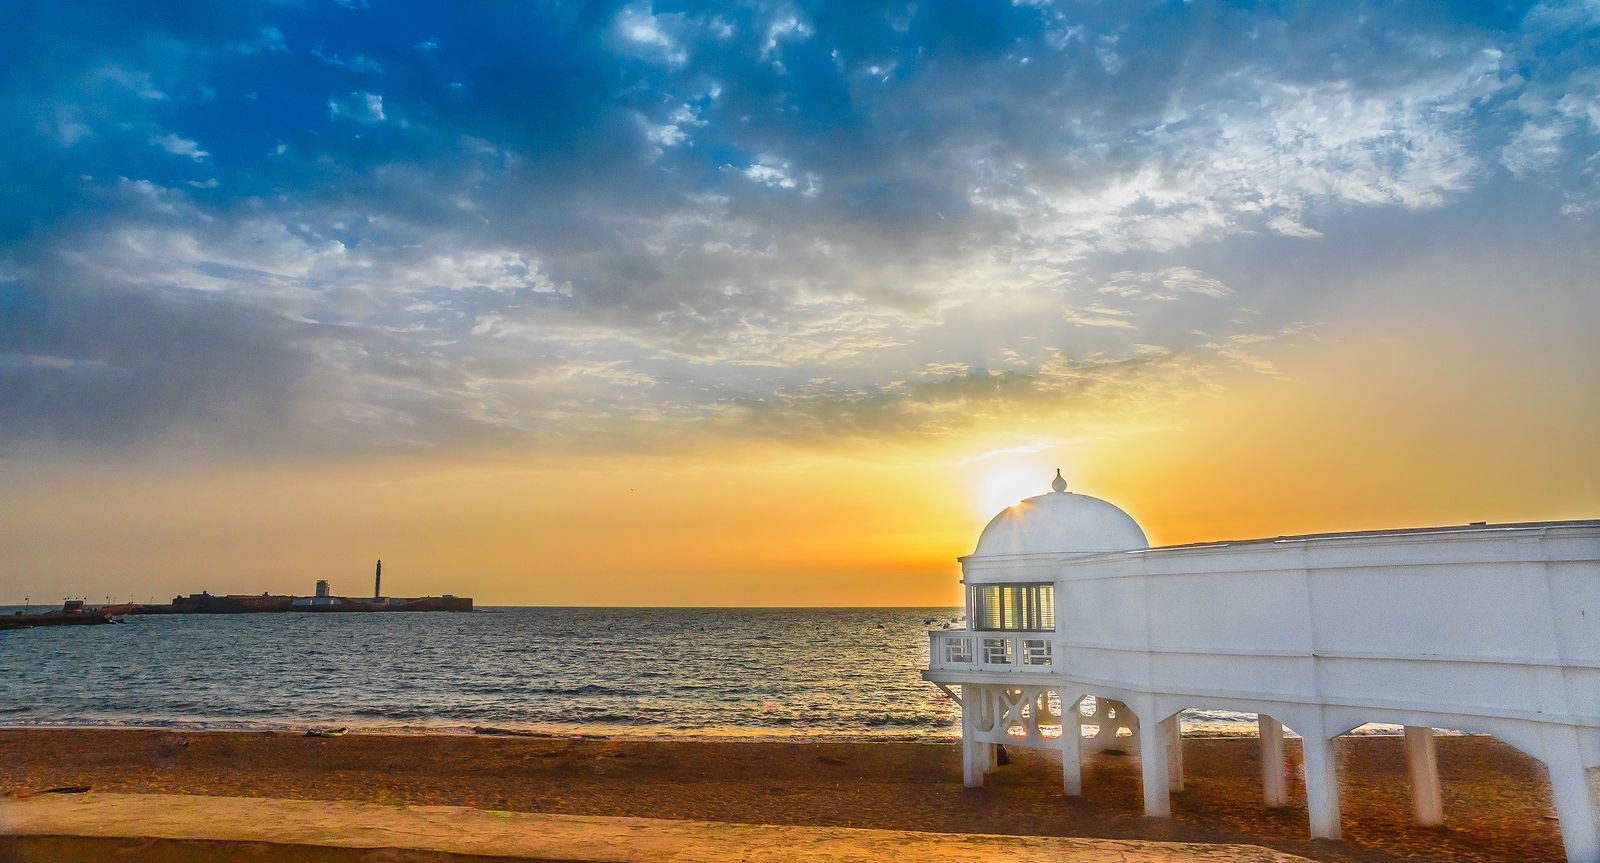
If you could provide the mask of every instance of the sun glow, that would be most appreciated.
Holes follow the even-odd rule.
[[[975,507],[986,516],[991,516],[1023,499],[1049,491],[1048,481],[1051,477],[1035,467],[1013,466],[997,466],[984,472],[981,477],[975,499]]]

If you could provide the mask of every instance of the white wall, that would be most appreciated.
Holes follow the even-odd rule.
[[[1554,527],[1257,542],[1104,555],[1056,562],[1057,641],[1069,675],[1140,691],[1257,698],[1391,709],[1426,709],[1520,718],[1533,714],[1600,727],[1600,527]],[[969,559],[969,581],[1007,580],[1005,571]]]

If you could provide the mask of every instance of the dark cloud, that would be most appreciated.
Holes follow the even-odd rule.
[[[235,439],[256,442],[295,405],[294,389],[310,363],[300,343],[307,336],[286,320],[231,299],[202,295],[178,296],[135,288],[107,290],[53,284],[46,278],[0,284],[0,439],[12,450],[39,442],[129,445],[177,428],[195,441]]]

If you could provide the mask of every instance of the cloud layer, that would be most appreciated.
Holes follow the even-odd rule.
[[[741,5],[682,3],[440,9],[427,4],[22,4],[0,36],[4,206],[0,213],[0,437],[7,449],[153,443],[326,450],[627,446],[690,435],[946,435],[988,418],[1161,401],[1242,372],[1272,374],[1271,350],[1304,338],[1312,301],[1283,275],[1217,265],[1219,249],[1336,244],[1338,231],[1375,213],[1477,212],[1512,190],[1557,219],[1588,219],[1600,203],[1600,14],[1591,3],[1547,3],[1489,13],[1427,4],[1276,12],[1172,4],[758,3]]]

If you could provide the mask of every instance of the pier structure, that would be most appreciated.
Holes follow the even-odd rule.
[[[1436,825],[1446,818],[1434,744],[1436,729],[1490,734],[1544,763],[1570,863],[1600,863],[1600,826],[1588,775],[1600,762],[1600,521],[1560,521],[1320,534],[1151,548],[1136,520],[1106,500],[1069,492],[1058,470],[1052,492],[1022,501],[998,514],[984,530],[973,553],[960,559],[967,611],[965,629],[930,631],[928,680],[947,690],[962,706],[963,782],[977,788],[999,764],[999,745],[1059,750],[1064,793],[1081,795],[1081,764],[1097,752],[1117,748],[1139,756],[1145,815],[1168,817],[1173,793],[1184,788],[1182,711],[1202,709],[1257,714],[1262,756],[1262,805],[1286,805],[1285,730],[1299,734],[1311,837],[1340,837],[1337,737],[1371,722],[1403,727],[1414,820]]]

